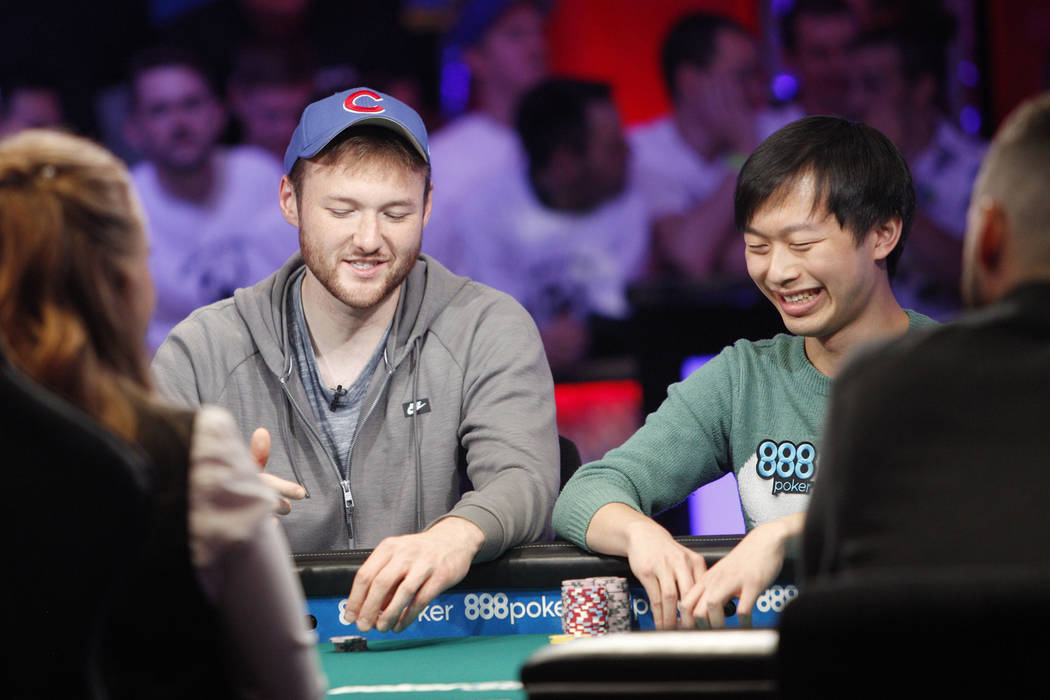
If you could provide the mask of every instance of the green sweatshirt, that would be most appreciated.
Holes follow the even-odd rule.
[[[783,334],[756,342],[741,340],[724,350],[683,381],[669,386],[667,399],[623,445],[608,452],[603,459],[582,466],[564,488],[555,505],[553,524],[558,535],[585,548],[585,534],[595,512],[607,503],[622,502],[650,516],[683,501],[692,491],[732,471],[736,476],[746,528],[806,509],[817,473],[818,452],[831,380],[817,371],[806,357],[803,337]],[[936,324],[934,320],[909,310],[909,330]]]

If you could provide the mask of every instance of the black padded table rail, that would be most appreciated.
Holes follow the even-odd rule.
[[[523,545],[512,548],[496,560],[473,565],[465,578],[453,588],[464,590],[475,590],[509,588],[560,588],[562,580],[598,576],[627,576],[632,585],[637,585],[624,558],[588,553],[567,542],[556,541]],[[347,595],[357,570],[372,550],[350,550],[346,551],[293,555],[305,593],[309,598]],[[726,554],[742,537],[738,535],[726,536],[684,536],[674,538],[680,543],[704,556],[709,566]]]
[[[651,632],[612,635],[540,649],[526,661],[521,671],[521,680],[530,699],[656,697],[775,697],[776,691],[778,634],[775,629]]]

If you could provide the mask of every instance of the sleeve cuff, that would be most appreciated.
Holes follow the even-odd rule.
[[[484,534],[484,541],[481,547],[474,557],[474,562],[482,562],[494,559],[501,555],[506,549],[503,525],[496,516],[486,509],[475,505],[466,504],[456,507],[444,517],[454,516],[464,518],[479,527]]]

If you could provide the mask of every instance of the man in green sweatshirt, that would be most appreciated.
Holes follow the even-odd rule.
[[[738,341],[682,382],[672,385],[663,404],[625,444],[578,470],[556,502],[553,523],[558,534],[589,550],[625,556],[650,599],[657,628],[724,626],[724,603],[738,597],[738,611],[746,625],[756,600],[779,572],[786,554],[797,545],[810,495],[819,475],[818,459],[827,398],[832,379],[850,351],[873,340],[900,335],[934,321],[899,307],[889,281],[912,219],[916,195],[905,161],[889,140],[872,128],[833,117],[807,117],[783,127],[760,145],[742,167],[735,194],[735,223],[742,232],[748,273],[780,313],[789,333],[758,342]],[[677,543],[668,532],[649,517],[683,500],[691,491],[732,471],[736,477],[748,535],[710,570],[700,555]]]

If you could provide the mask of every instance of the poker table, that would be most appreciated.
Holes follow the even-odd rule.
[[[473,566],[465,579],[430,603],[414,624],[399,635],[374,631],[367,632],[368,651],[335,652],[330,637],[362,634],[341,618],[341,610],[357,569],[369,555],[369,550],[296,555],[296,565],[307,599],[308,613],[318,635],[320,659],[329,683],[329,696],[345,695],[379,698],[526,698],[521,672],[527,661],[572,646],[574,651],[595,649],[601,652],[603,642],[664,644],[670,638],[672,647],[685,637],[653,632],[653,621],[644,592],[623,558],[589,554],[565,542],[533,543],[511,549],[498,560]],[[634,633],[551,645],[550,635],[561,633],[561,581],[596,576],[624,576],[629,580]],[[783,605],[797,594],[790,560],[772,586],[761,596],[752,617],[754,626],[772,635]],[[679,542],[703,555],[710,566],[739,542],[739,536],[676,537]],[[589,663],[606,669],[610,652],[617,660],[613,665],[628,670],[631,664],[621,662],[646,651],[613,649],[599,660],[569,659],[570,669]],[[747,644],[761,647],[762,664],[768,661],[768,638],[741,630],[729,631],[746,637]],[[566,662],[558,657],[551,662],[557,675]],[[740,627],[736,615],[727,618],[727,628]],[[755,663],[736,675],[754,675]]]

